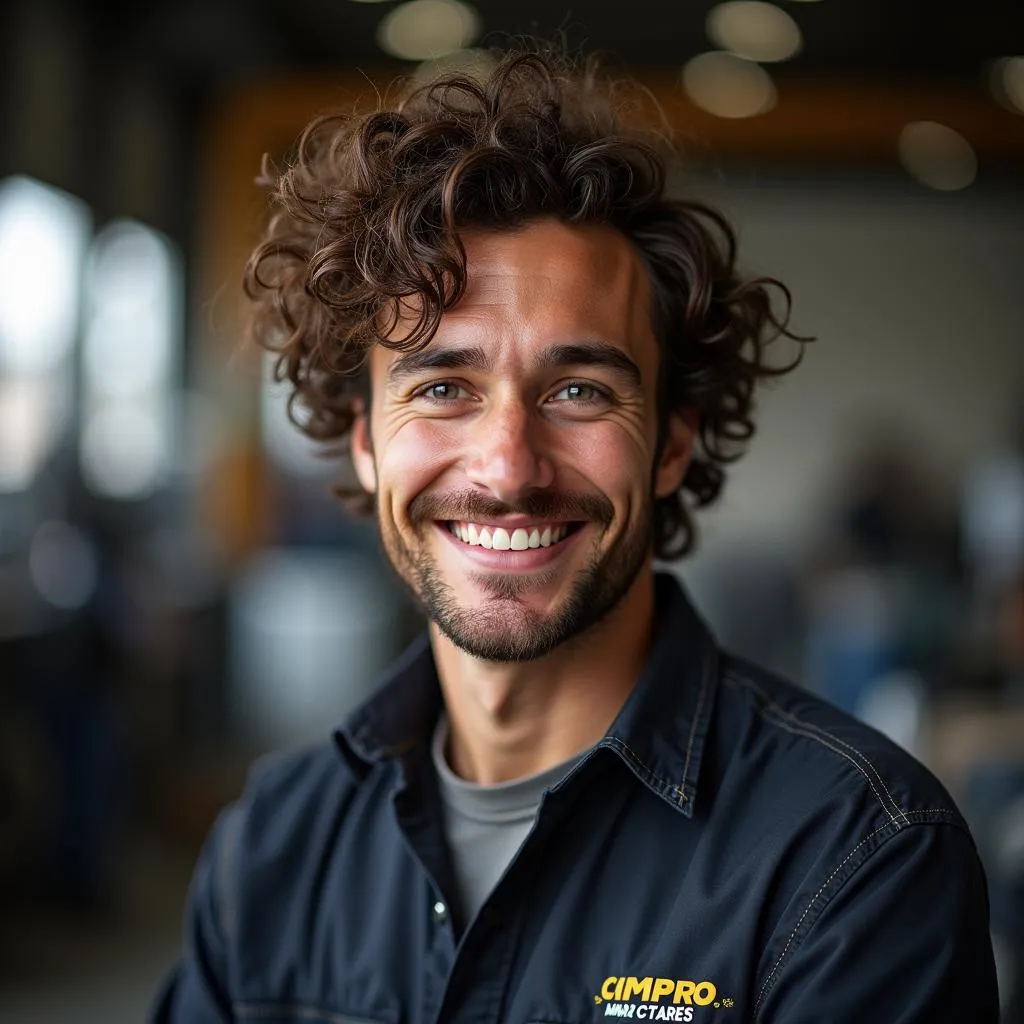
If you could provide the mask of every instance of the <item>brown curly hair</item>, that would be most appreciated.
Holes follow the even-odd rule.
[[[510,231],[542,216],[570,224],[601,223],[615,227],[633,243],[652,283],[654,328],[661,348],[657,406],[661,435],[673,409],[699,412],[698,438],[681,489],[655,503],[655,555],[676,559],[693,548],[695,530],[690,507],[706,506],[720,494],[727,464],[738,457],[755,431],[752,415],[756,383],[786,373],[800,363],[802,348],[786,366],[769,365],[765,347],[780,334],[804,343],[786,327],[791,295],[773,278],[743,279],[736,269],[736,236],[721,214],[701,203],[666,197],[666,175],[675,151],[664,135],[627,126],[621,83],[612,82],[593,58],[582,62],[539,48],[502,56],[484,82],[457,72],[406,90],[391,106],[382,100],[374,113],[321,116],[303,132],[295,159],[283,173],[273,174],[265,159],[262,182],[272,189],[277,209],[246,267],[245,288],[255,305],[251,326],[257,343],[277,354],[276,379],[291,381],[291,418],[313,439],[346,442],[360,405],[368,399],[366,356],[374,343],[407,350],[429,343],[444,311],[458,302],[466,287],[466,254],[458,232],[469,227]],[[418,297],[419,322],[399,341],[390,338],[403,297]],[[362,491],[345,495],[364,512],[372,506]],[[781,317],[772,309],[771,287],[785,299]]]

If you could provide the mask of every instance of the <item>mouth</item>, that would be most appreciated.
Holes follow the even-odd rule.
[[[488,550],[507,551],[525,551],[531,549],[547,549],[559,544],[581,528],[583,522],[541,522],[508,529],[494,524],[484,524],[462,521],[446,521],[443,525],[454,538],[468,547],[480,547]]]

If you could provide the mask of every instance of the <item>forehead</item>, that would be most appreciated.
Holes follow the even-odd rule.
[[[549,316],[560,308],[570,315],[605,322],[629,322],[646,311],[650,288],[639,257],[624,235],[610,227],[593,225],[573,226],[550,220],[536,221],[520,231],[502,233],[471,231],[462,235],[467,255],[468,286],[462,302],[452,312],[456,314],[481,309],[525,306],[524,312],[537,306]]]
[[[597,340],[621,346],[641,365],[657,358],[650,314],[650,284],[639,255],[622,232],[604,225],[570,226],[554,220],[540,220],[516,231],[466,230],[462,235],[467,257],[467,284],[461,300],[445,313],[430,346],[486,343],[500,360],[515,359],[515,351],[551,343]],[[391,362],[399,354],[378,346],[372,360],[380,365]]]

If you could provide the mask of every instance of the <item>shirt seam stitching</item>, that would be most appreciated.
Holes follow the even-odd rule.
[[[910,824],[907,814],[898,804],[873,763],[863,752],[843,741],[829,732],[786,711],[754,682],[727,671],[725,675],[726,682],[745,687],[756,693],[775,716],[770,717],[767,711],[757,709],[762,718],[791,733],[815,740],[845,758],[861,772],[884,812],[893,824],[900,828]],[[864,766],[868,767],[890,802],[888,807]],[[897,818],[903,818],[902,824]]]
[[[604,743],[618,748],[630,758],[646,777],[644,781],[648,784],[655,782],[662,788],[666,796],[671,794],[676,805],[684,805],[692,802],[685,790],[688,780],[697,730],[713,673],[705,660],[705,665],[687,743],[682,779],[678,784],[672,780],[658,773],[618,735],[606,735]]]
[[[700,689],[688,740],[682,781],[678,789],[682,801],[686,802],[689,798],[685,791],[688,779],[693,747],[697,728],[701,715],[712,672],[708,663],[709,659],[705,658]]]
[[[657,773],[619,736],[609,735],[605,741],[611,745],[620,749],[645,775],[648,782],[657,781],[662,787],[672,785],[665,779]]]
[[[684,798],[680,800],[681,788],[674,781],[659,774],[652,768],[619,736],[608,735],[601,741],[601,745],[611,748],[624,755],[640,782],[657,795],[669,802],[681,813],[686,813],[685,808],[688,801]]]
[[[763,983],[754,1004],[753,1011],[756,1017],[764,1000],[783,964],[804,922],[822,895],[843,868],[857,853],[864,846],[876,836],[895,827],[895,831],[890,831],[890,839],[903,829],[895,822],[891,822],[871,832],[852,848],[825,880],[807,904],[790,933],[783,948]],[[906,812],[906,816],[922,819],[916,822],[908,822],[908,825],[949,824],[960,827],[956,814],[948,808],[932,808]],[[844,879],[843,883],[884,845],[883,841]],[[825,901],[819,909],[819,915],[839,890],[840,885]],[[927,815],[940,815],[944,818],[927,820]]]

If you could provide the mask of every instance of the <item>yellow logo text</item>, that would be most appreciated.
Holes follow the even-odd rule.
[[[601,997],[608,1002],[627,1002],[636,999],[657,1004],[663,1000],[676,1004],[706,1006],[714,1002],[717,992],[716,987],[712,982],[650,977],[612,977],[605,978],[600,990]]]

